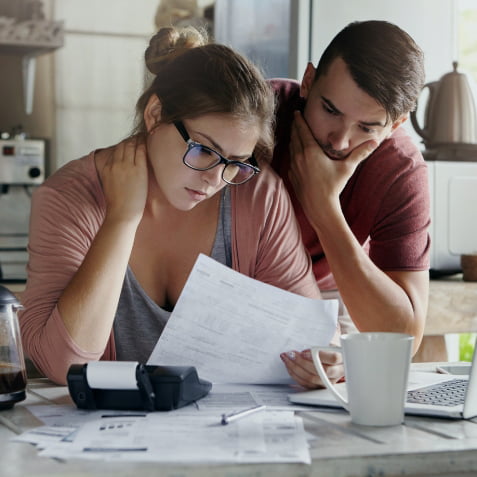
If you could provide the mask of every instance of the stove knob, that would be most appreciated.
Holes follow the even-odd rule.
[[[37,167],[33,167],[29,169],[28,174],[31,178],[35,178],[39,177],[42,173],[41,169]]]

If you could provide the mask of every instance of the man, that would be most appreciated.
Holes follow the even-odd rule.
[[[301,85],[285,80],[271,80],[278,97],[276,144],[272,165],[284,180],[292,199],[305,244],[311,255],[316,279],[325,297],[336,288],[356,328],[360,331],[392,331],[408,333],[415,337],[414,348],[416,352],[422,338],[427,309],[429,253],[429,201],[427,169],[421,153],[401,126],[413,108],[424,83],[423,53],[410,36],[395,25],[382,21],[368,21],[351,23],[335,37],[325,51],[316,69],[308,63]],[[315,387],[320,384],[308,351],[283,353],[282,358],[290,373],[304,386]],[[329,354],[324,358],[329,363],[328,374],[337,380],[342,372],[339,355]]]

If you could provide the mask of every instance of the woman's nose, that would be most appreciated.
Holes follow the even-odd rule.
[[[203,176],[203,177],[208,184],[215,187],[221,184],[222,182],[222,175],[225,165],[221,164],[218,165],[210,169],[206,170],[202,172]]]

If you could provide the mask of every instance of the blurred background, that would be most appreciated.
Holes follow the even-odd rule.
[[[466,72],[474,89],[477,78],[477,4],[474,0],[402,0],[398,3],[379,0],[259,0],[40,0],[0,0],[0,131],[3,140],[18,138],[30,140],[22,150],[21,159],[25,175],[20,178],[12,177],[9,167],[0,165],[0,266],[3,260],[4,279],[22,280],[22,272],[8,272],[3,250],[9,249],[10,257],[24,256],[27,239],[29,198],[33,189],[60,166],[95,149],[116,143],[128,135],[132,128],[136,101],[148,80],[143,63],[143,55],[150,37],[158,28],[172,24],[193,24],[207,29],[217,42],[228,44],[247,55],[261,66],[267,77],[290,77],[300,80],[308,61],[315,63],[332,37],[348,23],[357,20],[382,19],[395,23],[408,32],[424,50],[427,81],[436,81],[452,69],[452,63],[457,60],[460,71]],[[466,333],[454,338],[454,355],[469,360],[476,334]],[[449,225],[445,222],[441,231],[432,231],[434,247],[447,247]],[[458,272],[459,252],[446,251],[444,256]],[[405,126],[424,150],[422,140],[408,120]],[[5,142],[4,164],[14,157],[13,149]],[[477,155],[474,156],[471,173],[477,181]],[[419,108],[418,117],[423,122],[424,108]],[[477,223],[462,215],[465,224]]]

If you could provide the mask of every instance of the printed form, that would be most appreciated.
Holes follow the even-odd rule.
[[[338,301],[307,298],[252,279],[201,254],[198,258],[165,328],[149,359],[148,364],[159,365],[194,365],[201,377],[215,383],[282,384],[292,382],[279,355],[284,351],[301,350],[318,345],[328,345],[336,330],[338,311]]]

